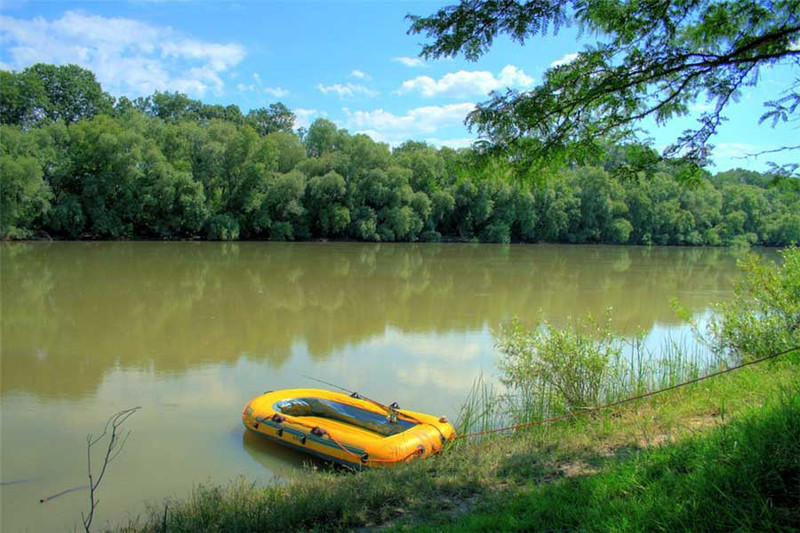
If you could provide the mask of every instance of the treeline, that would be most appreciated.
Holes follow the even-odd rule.
[[[104,92],[90,72],[75,66],[36,65],[18,73],[0,71],[0,232],[4,238],[55,237],[59,238],[248,239],[294,240],[343,239],[374,241],[440,241],[614,243],[677,245],[786,244],[800,241],[800,190],[792,180],[773,183],[770,176],[739,169],[715,175],[694,188],[678,183],[666,167],[643,179],[618,178],[630,151],[619,147],[600,165],[568,169],[539,180],[521,179],[517,166],[499,157],[481,157],[472,149],[437,148],[411,141],[393,149],[362,134],[352,135],[326,119],[318,119],[306,130],[294,131],[294,116],[282,103],[244,113],[236,106],[207,105],[178,93],[156,93],[148,98],[116,99]]]

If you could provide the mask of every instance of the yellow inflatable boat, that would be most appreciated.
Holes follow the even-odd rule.
[[[355,468],[368,467],[388,467],[439,452],[446,441],[455,436],[455,430],[446,419],[400,409],[396,404],[386,406],[358,395],[315,389],[288,389],[266,393],[253,399],[245,405],[242,415],[244,425],[249,430],[282,444],[339,464]]]

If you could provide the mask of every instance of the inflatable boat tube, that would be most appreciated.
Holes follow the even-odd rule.
[[[359,468],[389,467],[434,454],[440,451],[445,442],[455,436],[455,431],[445,418],[405,410],[395,406],[387,406],[359,396],[317,389],[287,389],[266,393],[253,399],[245,405],[242,414],[244,426],[249,430],[281,444],[344,466]]]

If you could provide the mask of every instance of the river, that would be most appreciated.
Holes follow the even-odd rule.
[[[144,503],[184,497],[199,483],[224,483],[240,475],[261,483],[274,482],[304,464],[305,457],[244,434],[240,419],[241,406],[250,398],[270,389],[320,386],[304,376],[321,378],[386,402],[455,419],[461,403],[478,374],[495,375],[494,328],[516,316],[529,323],[542,314],[557,325],[571,316],[600,315],[610,306],[615,329],[629,334],[643,328],[652,339],[685,331],[669,305],[674,296],[694,314],[706,313],[712,303],[729,297],[738,273],[735,251],[712,249],[537,245],[142,242],[38,242],[0,244],[1,406],[0,428],[2,531],[73,530],[87,507],[87,491],[77,490],[42,504],[39,499],[86,483],[86,434],[99,433],[110,414],[132,406],[143,407],[124,426],[132,431],[123,452],[110,468],[98,494],[97,525],[118,524],[144,512]]]

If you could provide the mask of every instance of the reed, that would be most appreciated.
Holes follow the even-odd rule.
[[[508,419],[502,415],[502,407],[496,387],[493,383],[488,382],[481,373],[474,381],[464,402],[461,406],[455,426],[462,433],[485,431],[502,425]]]
[[[557,330],[545,321],[526,329],[516,320],[503,327],[497,335],[497,345],[501,352],[499,386],[481,374],[474,382],[462,406],[456,427],[460,433],[473,433],[512,424],[523,424],[620,400],[667,387],[720,369],[730,362],[722,359],[696,336],[683,333],[675,337],[670,334],[654,347],[647,343],[643,332],[631,336],[615,333],[609,328],[610,318],[600,323],[589,317]]]

